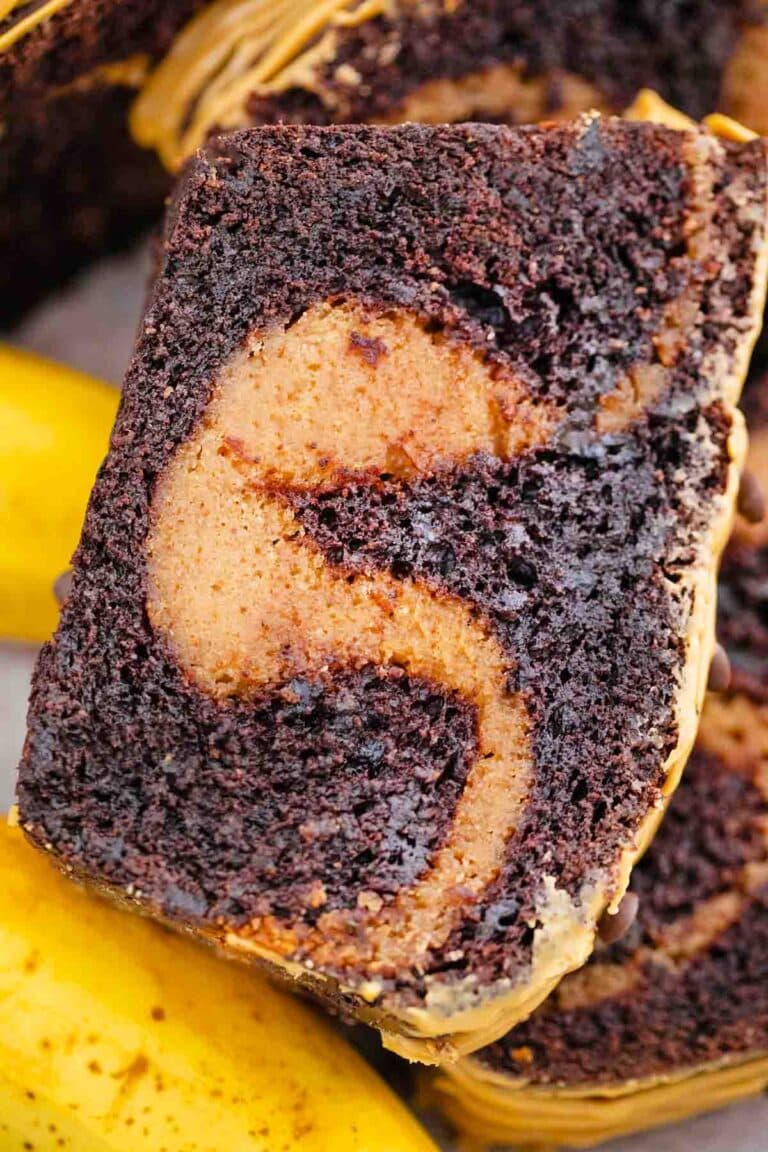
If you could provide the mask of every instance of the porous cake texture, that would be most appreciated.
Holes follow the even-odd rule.
[[[424,1060],[447,1059],[504,1034],[591,952],[597,920],[619,897],[691,750],[712,650],[716,565],[728,532],[744,447],[743,419],[735,407],[762,310],[765,281],[766,155],[763,142],[723,143],[708,133],[590,118],[548,128],[456,127],[253,129],[216,140],[187,171],[169,215],[161,269],[143,323],[107,459],[93,493],[60,628],[37,665],[19,787],[21,819],[28,836],[78,875],[238,954],[267,962],[381,1028],[397,1050]]]
[[[768,599],[768,533],[764,524],[752,527],[739,520],[724,557],[719,587],[718,633],[730,656],[734,673],[731,692],[707,699],[696,747],[668,813],[649,852],[634,871],[631,886],[640,899],[637,923],[620,943],[598,947],[587,967],[567,978],[534,1015],[499,1042],[460,1062],[436,1087],[435,1098],[464,1130],[489,1143],[581,1147],[716,1108],[768,1087],[768,677],[764,621]],[[750,435],[749,468],[764,477],[768,466],[768,377],[755,377],[744,395]]]
[[[622,112],[641,87],[650,87],[697,119],[718,108],[768,135],[768,25],[764,0],[650,0],[629,4],[605,0],[258,0],[1,0],[0,15],[0,322],[12,319],[87,261],[133,238],[157,219],[170,182],[160,163],[175,172],[211,134],[255,123],[438,122],[477,120],[516,123],[569,117],[592,109]]]

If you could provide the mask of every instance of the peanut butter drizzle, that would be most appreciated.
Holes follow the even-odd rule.
[[[554,1152],[562,1146],[587,1149],[629,1135],[684,1120],[699,1113],[713,1111],[763,1091],[768,1083],[768,1056],[763,1052],[750,1057],[730,1059],[705,1066],[684,1067],[671,1073],[611,1084],[596,1083],[576,1086],[526,1084],[523,1078],[513,1079],[494,1072],[475,1060],[467,1059],[425,1087],[426,1105],[433,1104],[444,1112],[466,1137],[467,1152],[481,1152],[482,1148],[512,1145],[521,1152]]]
[[[623,118],[627,120],[656,123],[680,131],[696,130],[698,126],[697,122],[664,100],[653,89],[643,88],[638,93],[631,105],[624,111]],[[744,143],[757,138],[758,133],[739,121],[718,111],[705,117],[702,121],[702,125],[718,138]],[[765,65],[768,66],[768,56]]]
[[[136,53],[132,56],[100,65],[89,71],[81,74],[71,81],[52,90],[59,97],[78,92],[87,92],[95,89],[110,88],[127,88],[140,89],[149,72],[150,58],[145,54]]]
[[[182,30],[164,61],[157,67],[131,113],[131,128],[137,143],[157,150],[166,166],[173,171],[204,141],[213,126],[229,129],[248,124],[246,104],[251,94],[276,94],[296,84],[314,92],[318,66],[334,58],[338,29],[355,26],[394,10],[395,0],[251,0],[214,0]]]
[[[156,492],[148,548],[148,615],[188,675],[204,691],[219,698],[244,697],[301,676],[320,678],[337,667],[354,668],[372,663],[436,682],[476,707],[478,749],[446,839],[419,880],[388,905],[352,898],[352,909],[325,913],[313,928],[264,916],[240,934],[245,940],[275,954],[346,968],[410,968],[445,941],[468,903],[479,897],[496,874],[523,808],[531,778],[530,722],[523,698],[509,691],[510,659],[472,605],[416,579],[398,579],[386,571],[350,577],[332,567],[305,533],[286,500],[285,492],[336,486],[352,475],[360,482],[378,483],[379,474],[424,475],[483,451],[509,457],[549,436],[552,421],[546,409],[531,404],[515,380],[495,378],[479,354],[426,331],[406,312],[367,316],[355,305],[313,307],[288,330],[255,337],[220,373],[202,427],[176,452]]]
[[[6,50],[51,16],[67,6],[72,0],[48,0],[33,10],[7,30],[0,35],[0,54]],[[27,0],[0,0],[0,22],[4,21],[18,9],[24,6]]]

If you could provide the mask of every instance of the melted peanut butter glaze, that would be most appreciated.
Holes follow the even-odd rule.
[[[768,1084],[768,1054],[757,1051],[706,1066],[672,1069],[666,1074],[610,1084],[537,1085],[526,1082],[526,1066],[532,1059],[526,1048],[513,1053],[521,1068],[517,1076],[498,1071],[475,1058],[464,1059],[427,1088],[439,1108],[480,1147],[520,1142],[537,1133],[530,1152],[549,1152],[553,1144],[579,1148],[682,1119],[702,1111],[718,1108],[762,1091]],[[542,1011],[587,1013],[605,1001],[642,992],[649,963],[669,969],[683,969],[712,947],[747,913],[750,899],[768,885],[768,818],[764,820],[765,858],[745,864],[730,888],[709,898],[659,931],[654,947],[644,946],[624,962],[594,962],[563,979]],[[768,804],[768,706],[758,704],[746,696],[725,697],[713,694],[707,698],[696,746],[734,765],[734,771],[747,771]]]
[[[631,105],[626,108],[622,118],[632,121],[657,123],[678,131],[688,131],[697,127],[697,122],[665,101],[653,89],[645,88],[640,90]],[[756,138],[760,133],[740,121],[720,112],[716,112],[704,117],[702,123],[714,136],[735,142],[744,143]]]
[[[768,882],[768,816],[765,821],[765,861],[745,865],[734,887],[701,902],[689,915],[681,917],[665,927],[658,935],[655,948],[640,948],[627,963],[620,964],[595,962],[581,970],[566,977],[552,996],[560,1011],[588,1010],[607,998],[628,994],[641,980],[643,966],[650,960],[673,966],[689,962],[708,949],[741,917],[751,896]],[[730,763],[748,762],[751,776],[768,803],[768,706],[757,704],[746,696],[725,697],[713,693],[709,695],[702,715],[697,741],[698,748]]]
[[[623,118],[632,121],[658,123],[675,130],[686,131],[696,127],[695,121],[665,101],[653,90],[648,87],[640,90],[631,105],[627,107],[623,113]]]
[[[72,0],[46,0],[0,35],[0,53],[5,51],[50,17],[70,4]],[[28,0],[0,0],[0,22],[4,21],[20,8],[26,4]]]
[[[131,127],[137,143],[157,150],[166,166],[173,171],[204,141],[213,126],[229,129],[248,124],[246,102],[252,93],[277,94],[295,85],[314,91],[317,66],[335,58],[337,31],[383,15],[393,7],[392,0],[252,0],[214,0],[182,30],[164,61],[159,66],[132,110]]]
[[[54,96],[61,97],[74,93],[81,93],[99,89],[116,87],[140,89],[148,74],[150,66],[150,58],[145,54],[138,53],[126,58],[106,63],[78,76],[73,80],[52,90]]]
[[[333,569],[307,536],[285,500],[290,491],[339,485],[346,474],[378,484],[380,474],[407,476],[434,472],[484,451],[506,458],[546,439],[553,425],[548,411],[530,403],[515,380],[495,375],[477,353],[424,330],[414,317],[396,311],[370,316],[354,305],[313,307],[287,330],[257,336],[221,371],[201,428],[176,453],[156,492],[148,548],[149,618],[194,684],[220,699],[266,691],[296,676],[320,677],[336,667],[395,666],[439,684],[473,704],[477,714],[477,755],[445,843],[419,881],[384,908],[358,901],[353,922],[348,911],[322,914],[316,927],[295,928],[267,915],[244,931],[245,938],[283,957],[299,950],[315,962],[354,967],[406,967],[446,940],[467,902],[480,895],[497,872],[524,805],[531,778],[530,723],[523,700],[507,690],[510,660],[473,607],[417,580],[397,579],[386,572],[352,577]]]
[[[728,1062],[668,1077],[639,1079],[612,1091],[594,1087],[552,1090],[525,1084],[524,1080],[512,1085],[491,1073],[476,1081],[463,1074],[450,1081],[443,1075],[425,1090],[426,1103],[435,1103],[467,1137],[466,1152],[477,1152],[486,1147],[513,1146],[521,1152],[553,1152],[561,1146],[583,1150],[631,1134],[679,1122],[698,1113],[719,1109],[762,1092],[768,1085],[768,1055],[762,1054],[752,1059],[734,1063]],[[464,1090],[471,1084],[471,1095]]]

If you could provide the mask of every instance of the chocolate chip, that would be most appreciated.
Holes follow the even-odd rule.
[[[739,489],[737,505],[740,515],[751,524],[759,523],[765,518],[766,510],[766,502],[762,486],[755,474],[746,470],[742,475]]]
[[[714,692],[726,692],[730,686],[731,680],[731,665],[726,650],[718,643],[714,651],[709,671],[708,688]]]
[[[627,933],[636,919],[639,907],[639,898],[634,892],[627,892],[622,899],[618,909],[615,914],[607,912],[602,916],[598,926],[598,933],[600,940],[607,944],[612,944],[623,938]]]
[[[53,585],[53,593],[59,605],[62,606],[67,599],[70,593],[72,584],[73,574],[72,570],[67,570],[58,576]]]

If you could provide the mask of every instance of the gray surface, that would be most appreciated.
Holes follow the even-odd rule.
[[[0,647],[0,810],[5,810],[11,804],[13,788],[13,775],[23,741],[26,703],[29,680],[35,655],[35,649],[7,645]]]
[[[18,342],[53,357],[118,383],[127,364],[144,292],[147,254],[141,249],[129,257],[103,265],[62,296],[30,318],[15,336]],[[762,1099],[653,1133],[604,1146],[606,1152],[768,1152],[768,1100]],[[34,658],[34,650],[21,647],[0,646],[0,802],[4,807],[11,799],[13,774],[22,742],[28,683]]]

